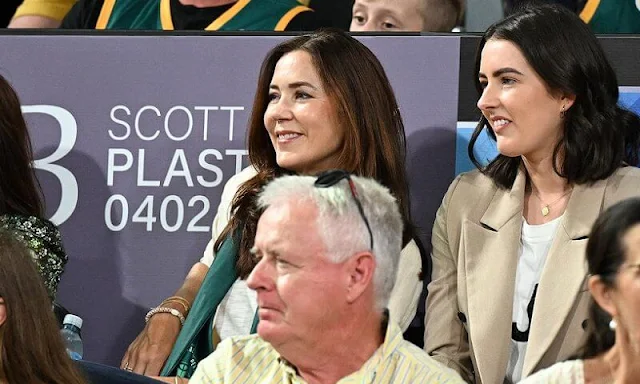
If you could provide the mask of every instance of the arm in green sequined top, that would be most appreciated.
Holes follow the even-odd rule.
[[[52,223],[45,219],[32,216],[25,216],[13,214],[0,215],[0,228],[11,232],[30,250],[49,295],[52,301],[55,299],[57,288],[67,260],[67,256],[63,247],[60,233],[57,227]]]

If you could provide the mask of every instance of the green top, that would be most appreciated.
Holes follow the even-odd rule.
[[[33,216],[25,216],[14,214],[6,214],[0,216],[0,229],[8,231],[12,234],[29,249],[34,260],[52,301],[55,299],[57,288],[67,260],[67,256],[63,247],[60,233],[58,229],[54,224],[47,220]]]
[[[215,257],[199,290],[171,352],[160,374],[162,376],[176,376],[188,378],[192,376],[199,362],[214,351],[212,330],[215,311],[237,278],[235,267],[238,251],[238,247],[235,238],[240,238],[237,232],[235,236],[228,236],[217,251]],[[256,333],[258,318],[255,313],[251,333]]]
[[[267,2],[259,0],[238,0],[235,4],[210,24],[205,30],[234,31],[244,30],[249,31],[263,31],[284,30],[289,22],[297,15],[302,12],[311,11],[309,7],[304,6],[297,0],[271,0]],[[141,1],[137,0],[105,0],[100,15],[96,24],[96,29],[127,29],[150,30],[174,30],[171,11],[170,0]]]
[[[588,0],[585,6],[580,14],[580,18],[589,25],[594,33],[610,34],[611,33],[640,33],[640,0]]]

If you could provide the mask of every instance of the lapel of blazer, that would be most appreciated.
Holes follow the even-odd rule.
[[[565,337],[557,334],[563,323],[578,295],[587,275],[587,266],[585,256],[586,245],[590,231],[592,225],[600,213],[603,202],[606,184],[606,179],[590,186],[582,185],[575,186],[569,201],[563,218],[558,228],[546,260],[539,284],[532,318],[528,343],[523,369],[523,378],[530,374],[547,351],[556,337]]]
[[[467,220],[463,224],[463,243],[465,255],[465,269],[467,282],[468,322],[469,335],[477,365],[476,380],[480,379],[484,383],[502,383],[505,375],[509,353],[509,343],[511,332],[513,294],[521,234],[523,201],[526,182],[525,172],[520,170],[511,190],[497,189],[489,205],[480,220],[480,225]]]

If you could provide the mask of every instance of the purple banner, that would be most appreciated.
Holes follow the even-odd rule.
[[[177,289],[191,266],[199,259],[210,237],[210,228],[225,181],[246,165],[245,131],[261,61],[268,50],[284,37],[217,36],[0,36],[3,53],[0,63],[0,71],[14,85],[21,98],[34,143],[39,177],[47,197],[48,214],[61,228],[69,260],[57,297],[66,308],[84,318],[85,359],[117,365],[128,344],[144,326],[144,314]],[[424,241],[428,244],[433,216],[454,174],[459,54],[459,37],[362,37],[383,63],[398,98],[407,133],[413,214]]]

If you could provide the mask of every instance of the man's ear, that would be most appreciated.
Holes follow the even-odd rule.
[[[355,301],[365,293],[369,287],[372,287],[374,274],[376,266],[376,262],[372,253],[367,251],[368,252],[361,252],[353,256],[347,261],[345,265],[347,276],[347,300],[350,304]]]
[[[615,317],[619,314],[612,298],[612,289],[604,283],[599,275],[595,275],[588,278],[588,287],[592,297],[599,306],[605,311],[613,317]]]

